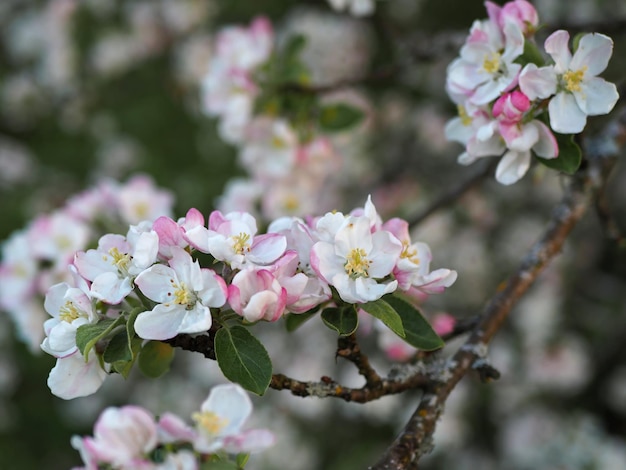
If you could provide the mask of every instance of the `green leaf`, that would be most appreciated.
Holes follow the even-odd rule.
[[[272,364],[267,352],[261,343],[245,327],[235,326],[231,328],[222,328],[216,333],[215,342],[215,351],[219,367],[228,379],[239,384],[246,389],[258,395],[263,395],[269,386],[272,374]]]
[[[203,463],[201,467],[202,470],[238,470],[241,468],[236,462],[225,460],[215,461],[207,462]]]
[[[316,306],[316,309],[312,311],[309,311],[298,314],[290,313],[284,316],[285,318],[285,325],[288,332],[293,332],[310,319],[317,315],[319,310]]]
[[[128,361],[121,360],[111,363],[111,366],[113,370],[121,375],[125,378],[128,378],[136,359],[138,356],[143,340],[136,337],[131,340],[131,349],[132,359]]]
[[[412,305],[404,300],[394,296],[389,296],[384,299],[398,314],[402,320],[405,334],[404,340],[408,343],[417,348],[427,351],[438,349],[444,346],[444,342],[435,332],[427,320],[422,316],[421,312]]]
[[[532,63],[540,67],[545,65],[545,60],[539,49],[535,43],[529,40],[525,40],[524,47],[522,55],[517,58],[514,62],[515,62],[523,66],[529,63]]]
[[[402,338],[405,338],[405,332],[402,319],[393,307],[383,299],[372,302],[370,302],[360,305],[360,308],[380,320],[396,334]]]
[[[283,50],[283,54],[286,61],[296,61],[306,45],[306,36],[301,34],[297,34],[290,37],[289,38]]]
[[[119,361],[131,361],[133,358],[132,350],[130,348],[130,344],[128,340],[128,334],[126,330],[122,330],[113,336],[107,345],[103,355],[104,362],[113,363]]]
[[[349,105],[342,103],[338,103],[322,107],[319,117],[319,124],[322,130],[329,132],[337,132],[346,130],[358,124],[364,117],[363,111]]]
[[[548,167],[565,173],[571,175],[575,173],[581,165],[582,159],[582,153],[580,148],[574,141],[574,136],[562,134],[554,133],[558,143],[559,151],[558,157],[553,159],[548,159],[537,157],[537,160],[542,164]]]
[[[321,317],[325,325],[342,336],[347,336],[355,332],[358,326],[358,317],[356,309],[352,306],[339,308],[335,307],[326,308],[322,312]]]
[[[169,370],[172,361],[174,356],[174,349],[169,344],[159,341],[148,341],[141,349],[138,359],[138,365],[143,374],[151,378],[158,378]]]
[[[240,468],[244,468],[248,461],[250,456],[250,454],[246,453],[239,453],[236,458],[236,462],[239,467]]]
[[[82,355],[87,358],[89,353],[96,343],[102,339],[103,339],[117,327],[125,322],[125,318],[121,315],[116,319],[104,319],[99,321],[98,323],[81,325],[76,332],[76,343]]]

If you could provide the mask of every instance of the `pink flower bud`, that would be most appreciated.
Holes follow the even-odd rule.
[[[512,91],[514,92],[504,94],[497,99],[493,106],[492,111],[494,116],[502,121],[512,122],[516,122],[520,121],[524,113],[530,108],[531,104],[527,96],[518,90]]]

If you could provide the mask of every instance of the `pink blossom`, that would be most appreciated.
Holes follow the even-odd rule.
[[[271,234],[256,235],[257,231],[256,221],[252,215],[244,212],[232,212],[224,215],[219,211],[213,211],[209,218],[208,229],[202,226],[196,226],[187,231],[185,236],[192,246],[205,253],[209,253],[216,259],[224,262],[235,268],[240,269],[250,264],[260,266],[269,264],[281,257],[286,248],[286,241],[283,235]]]
[[[114,234],[107,234],[100,238],[97,249],[77,253],[74,262],[79,274],[92,283],[90,292],[93,297],[111,304],[118,304],[133,290],[132,281],[135,276],[155,262],[159,247],[158,235],[147,226],[132,226],[126,237]]]
[[[185,217],[176,222],[170,218],[165,216],[161,216],[155,220],[152,228],[157,233],[159,242],[159,255],[167,259],[172,256],[172,247],[186,248],[190,245],[184,236],[185,232],[199,226],[204,226],[204,218],[200,212],[196,209],[192,208],[187,213]]]
[[[143,175],[139,175],[132,178],[125,184],[120,187],[116,194],[120,214],[124,222],[131,224],[137,224],[143,220],[153,221],[160,216],[171,216],[171,212],[173,203],[173,195],[168,191],[156,187],[153,181],[150,177]]]
[[[248,321],[253,322],[263,319],[269,321],[277,321],[285,311],[287,299],[287,290],[283,287],[269,270],[248,268],[237,273],[228,287],[228,301],[233,310]]]
[[[494,100],[503,92],[515,87],[521,66],[514,62],[523,52],[524,38],[522,31],[514,22],[507,22],[501,32],[498,26],[490,21],[474,21],[469,37],[460,52],[460,56],[448,66],[446,88],[454,95],[466,96],[471,103],[478,106],[484,105]]]
[[[437,334],[441,336],[446,335],[452,332],[456,324],[456,318],[451,315],[447,313],[438,313],[432,318],[431,323],[434,330]]]
[[[331,298],[331,292],[329,286],[314,274],[308,275],[303,272],[299,271],[299,256],[297,252],[289,249],[281,258],[268,268],[274,275],[281,286],[285,288],[287,294],[286,303],[286,308],[289,312],[296,313],[303,313],[324,302]]]
[[[485,4],[490,20],[498,25],[502,30],[507,22],[513,22],[522,30],[527,37],[533,35],[536,30],[539,23],[538,13],[532,4],[525,0],[517,0],[506,3],[502,7],[487,0]]]
[[[74,438],[72,443],[76,447],[82,448],[82,455],[88,457],[88,463],[95,461],[99,463],[107,463],[116,468],[151,468],[151,463],[145,456],[157,446],[157,427],[153,416],[141,407],[129,405],[120,408],[112,407],[106,408],[98,419],[94,427],[94,437]]]
[[[457,272],[449,269],[440,269],[430,272],[430,263],[432,258],[431,251],[428,245],[421,242],[413,243],[410,238],[408,222],[397,218],[393,218],[383,224],[383,229],[388,231],[396,237],[402,244],[402,249],[393,270],[393,274],[398,283],[398,288],[402,290],[408,290],[412,287],[425,294],[440,293],[455,282],[457,277]]]

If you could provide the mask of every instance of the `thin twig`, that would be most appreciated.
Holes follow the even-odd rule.
[[[417,226],[436,211],[451,204],[468,191],[484,179],[488,175],[492,172],[497,162],[491,161],[489,162],[484,162],[483,165],[468,178],[442,194],[420,213],[412,217],[406,219],[411,227]]]

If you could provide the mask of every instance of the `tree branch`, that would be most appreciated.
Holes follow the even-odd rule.
[[[488,344],[499,329],[512,308],[520,298],[530,287],[549,262],[560,252],[568,235],[576,224],[580,220],[591,201],[591,192],[605,184],[607,174],[614,161],[608,162],[605,158],[592,161],[584,174],[573,178],[572,182],[560,204],[555,208],[549,226],[544,235],[525,256],[518,269],[508,279],[487,305],[483,312],[481,321],[464,344],[446,363],[444,369],[440,375],[444,380],[427,384],[421,397],[419,405],[402,432],[378,462],[370,469],[377,470],[395,470],[417,468],[417,460],[432,449],[432,438],[438,418],[442,415],[444,405],[449,395],[456,385],[470,369],[482,367],[487,353]],[[604,176],[598,179],[598,172]]]

